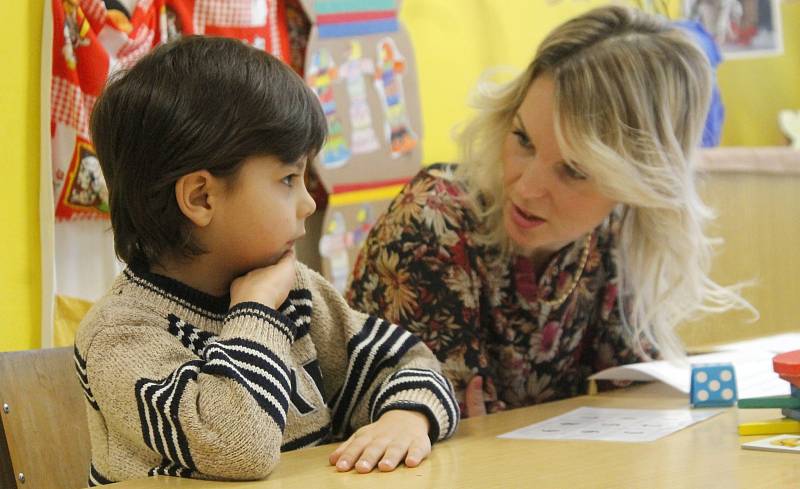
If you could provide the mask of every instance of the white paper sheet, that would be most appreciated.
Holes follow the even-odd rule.
[[[772,358],[778,353],[800,349],[800,334],[789,333],[760,339],[723,345],[717,353],[689,356],[686,361],[681,363],[662,361],[639,363],[610,368],[592,375],[589,379],[607,380],[661,381],[685,393],[689,394],[691,364],[702,363],[733,363],[737,382],[738,399],[746,398],[788,394],[790,390],[789,383],[779,378],[772,368]]]
[[[649,410],[582,407],[559,416],[510,432],[497,436],[506,439],[551,440],[583,440],[629,442],[647,442],[656,440],[720,413],[719,411],[679,409],[675,410]]]
[[[786,333],[721,345],[714,349],[717,351],[768,351],[777,354],[800,349],[800,333]]]

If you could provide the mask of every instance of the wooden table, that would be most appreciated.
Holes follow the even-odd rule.
[[[740,443],[764,437],[738,437],[737,426],[740,421],[760,420],[780,417],[779,409],[739,410],[730,407],[720,414],[655,442],[632,443],[568,441],[534,441],[498,439],[497,435],[544,420],[582,406],[597,407],[674,409],[688,407],[688,397],[661,384],[649,384],[592,396],[585,396],[463,421],[453,439],[435,446],[429,459],[416,469],[402,467],[391,473],[373,472],[367,475],[337,472],[326,460],[334,445],[312,448],[283,454],[280,464],[267,480],[241,483],[222,483],[163,477],[134,480],[111,486],[120,489],[205,489],[213,487],[244,489],[377,488],[381,489],[406,488],[602,488],[779,488],[800,487],[800,454],[741,450]]]

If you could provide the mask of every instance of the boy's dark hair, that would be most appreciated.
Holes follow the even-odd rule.
[[[274,156],[286,164],[317,155],[327,134],[326,120],[316,96],[286,64],[268,54],[232,39],[189,36],[154,49],[129,70],[113,77],[96,103],[91,119],[92,137],[108,188],[111,220],[117,257],[126,262],[139,261],[156,264],[166,251],[188,258],[204,252],[192,237],[190,222],[178,208],[174,188],[178,179],[191,172],[204,169],[217,176],[233,175],[245,159],[255,156]]]

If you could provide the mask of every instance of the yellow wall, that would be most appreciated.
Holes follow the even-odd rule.
[[[0,75],[0,141],[2,145],[3,190],[0,194],[0,227],[2,234],[0,241],[0,316],[2,323],[0,330],[0,351],[38,347],[40,340],[39,324],[40,320],[40,267],[38,211],[39,161],[40,49],[43,0],[28,0],[15,4],[14,13],[0,32],[0,59],[3,63],[3,71]],[[11,8],[3,8],[4,12],[11,12]]]
[[[590,8],[609,2],[600,0],[583,1],[563,0],[558,4],[550,6],[545,0],[504,0],[500,1],[440,0],[403,0],[401,18],[409,32],[415,48],[424,124],[424,162],[455,161],[457,151],[451,137],[451,129],[468,118],[470,111],[466,105],[469,95],[485,69],[492,67],[508,67],[523,70],[532,57],[538,44],[549,31],[561,22]]]
[[[415,45],[420,83],[425,135],[424,162],[429,163],[439,161],[453,161],[457,155],[451,136],[451,127],[469,117],[465,101],[485,67],[505,65],[522,70],[532,57],[536,46],[548,31],[565,19],[606,1],[563,0],[551,6],[544,0],[497,0],[491,1],[459,0],[404,0],[401,15]],[[724,145],[749,146],[772,146],[786,144],[777,124],[777,110],[788,108],[800,109],[800,1],[782,1],[784,48],[784,56],[741,60],[727,60],[721,64],[718,76],[727,115],[722,141]],[[670,13],[674,18],[679,10],[680,1],[672,0]]]
[[[544,0],[404,0],[401,15],[415,45],[425,128],[425,162],[453,161],[457,153],[449,135],[453,125],[467,118],[469,111],[464,102],[485,67],[501,65],[523,68],[544,34],[564,19],[605,1],[563,0],[552,7]],[[15,19],[0,32],[0,56],[5,70],[0,80],[0,139],[4,146],[4,191],[0,193],[1,223],[4,236],[0,241],[0,315],[3,319],[0,350],[32,348],[39,346],[40,272],[38,214],[39,130],[39,94],[42,0],[27,0],[15,9]],[[782,5],[785,53],[783,57],[724,62],[719,77],[728,116],[723,142],[730,145],[775,145],[783,142],[775,122],[777,109],[789,107],[800,108],[800,14],[800,1]],[[673,9],[679,0],[672,0]]]

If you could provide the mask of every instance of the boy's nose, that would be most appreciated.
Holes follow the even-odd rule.
[[[316,208],[316,203],[313,198],[310,194],[307,189],[304,188],[304,194],[301,199],[300,208],[300,214],[302,218],[306,218],[310,216],[315,212]]]

